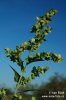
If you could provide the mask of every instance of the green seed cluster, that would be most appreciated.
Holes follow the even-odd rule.
[[[32,55],[28,56],[27,60],[26,58],[26,63],[29,64],[33,62],[40,61],[48,60],[46,61],[50,60],[53,60],[55,62],[60,62],[64,59],[63,58],[60,54],[57,54],[49,52],[45,53],[47,52],[44,52],[40,53],[36,53],[35,55],[31,56]]]
[[[42,43],[46,41],[45,36],[49,34],[48,33],[52,31],[52,28],[50,27],[45,27],[40,33],[40,31],[35,34],[35,37],[30,40],[29,41],[29,48],[27,48],[31,51],[37,50],[40,46]]]
[[[30,77],[25,78],[24,75],[21,80],[21,85],[25,86],[27,83],[30,83],[31,79]]]
[[[35,32],[36,33],[40,31],[44,26],[44,25],[48,24],[51,20],[51,19],[57,12],[55,9],[51,9],[51,10],[44,15],[45,16],[37,17],[37,23],[36,24],[32,26],[31,33]]]
[[[37,68],[34,66],[31,72],[31,78],[34,79],[36,78],[34,77],[39,77],[40,74],[44,74],[48,69],[48,67],[43,68],[39,66]]]
[[[12,51],[11,49],[7,48],[5,49],[6,53],[6,56],[10,58],[11,61],[15,62],[20,66],[21,70],[24,70],[23,62],[20,57],[21,53],[19,50],[21,50],[17,47],[16,46],[16,50]]]

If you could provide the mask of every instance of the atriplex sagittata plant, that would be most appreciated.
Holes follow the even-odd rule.
[[[45,74],[45,73],[48,69],[48,67],[47,66],[43,67],[45,66],[33,66],[32,71],[31,69],[30,75],[29,77],[25,77],[24,74],[27,70],[26,69],[28,64],[39,61],[52,60],[55,62],[61,62],[63,59],[63,57],[59,54],[54,53],[50,52],[38,52],[37,50],[38,50],[42,43],[46,41],[46,37],[48,34],[48,33],[52,31],[52,28],[48,25],[51,20],[51,18],[58,12],[54,9],[52,9],[44,15],[39,17],[37,17],[37,21],[35,25],[33,25],[31,29],[31,33],[35,33],[35,36],[30,40],[21,44],[20,46],[16,46],[16,49],[14,50],[9,49],[11,48],[7,48],[5,49],[6,53],[6,56],[9,57],[12,62],[16,62],[19,67],[20,67],[21,73],[19,74],[14,68],[10,66],[14,72],[14,80],[17,84],[16,87],[15,96],[14,94],[13,100],[14,100],[14,98],[18,98],[18,100],[22,100],[22,98],[20,95],[19,97],[17,92],[20,86],[24,86],[28,83],[31,82],[32,79],[36,79],[35,78],[40,76],[40,74]],[[29,52],[29,54],[27,58],[24,59],[26,60],[21,59],[21,54],[25,53],[26,50],[30,51]],[[30,54],[30,52],[34,52],[34,54]],[[35,52],[37,51],[37,53]]]

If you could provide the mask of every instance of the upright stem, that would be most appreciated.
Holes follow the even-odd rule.
[[[16,87],[15,94],[16,94],[20,86],[20,83],[24,72],[21,72],[20,78],[18,82]]]

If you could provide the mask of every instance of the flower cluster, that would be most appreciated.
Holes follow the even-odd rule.
[[[40,72],[42,74],[44,74],[48,69],[48,67],[43,68],[39,66],[37,68],[34,66],[31,72],[31,78],[34,79],[36,78],[34,77],[39,77]]]
[[[24,78],[26,77],[22,76],[20,84],[23,86],[26,86],[26,84],[31,82],[31,77]]]
[[[24,70],[23,62],[20,57],[20,55],[21,53],[19,48],[17,47],[16,46],[16,50],[12,51],[11,49],[7,48],[5,49],[6,53],[6,56],[10,58],[11,61],[15,62],[20,66],[21,70]]]
[[[46,61],[50,60],[53,60],[55,62],[60,62],[64,59],[63,58],[60,54],[56,54],[51,52],[46,52],[48,53],[45,52],[41,52],[43,53],[36,53],[35,55],[31,56],[31,55],[27,57],[29,58],[26,58],[26,63],[29,64],[33,62],[41,61],[48,60]]]
[[[36,33],[40,31],[44,26],[44,25],[48,24],[51,20],[51,19],[57,12],[57,10],[53,9],[51,9],[51,10],[44,15],[45,16],[37,17],[37,23],[36,24],[32,26],[31,33],[35,32]]]

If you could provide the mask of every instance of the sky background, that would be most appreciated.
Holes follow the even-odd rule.
[[[5,85],[13,88],[15,85],[15,83],[13,79],[14,75],[13,71],[10,69],[9,65],[13,66],[19,73],[20,71],[20,70],[18,66],[14,63],[11,62],[10,59],[5,56],[5,52],[4,49],[7,48],[7,47],[12,49],[13,50],[15,49],[16,45],[20,46],[22,42],[27,41],[33,37],[34,37],[34,34],[30,34],[30,30],[32,25],[35,24],[36,20],[36,16],[40,16],[44,14],[46,13],[44,12],[51,10],[49,9],[54,8],[58,10],[58,14],[52,18],[50,25],[53,29],[52,33],[50,33],[47,37],[46,36],[47,40],[44,44],[43,43],[39,49],[40,53],[42,51],[48,52],[48,51],[61,54],[64,58],[64,60],[60,63],[54,63],[53,61],[49,61],[41,62],[37,64],[37,63],[30,64],[27,68],[27,72],[26,75],[29,75],[30,71],[32,68],[32,66],[37,65],[37,66],[39,65],[44,66],[48,65],[49,66],[49,70],[46,73],[46,74],[40,76],[42,77],[38,78],[37,78],[31,82],[34,84],[42,84],[40,83],[48,81],[49,77],[53,76],[55,72],[59,72],[58,73],[63,75],[66,76],[66,43],[66,0],[0,0],[0,85]],[[23,55],[23,57],[26,57],[27,53],[28,54],[27,50]]]

